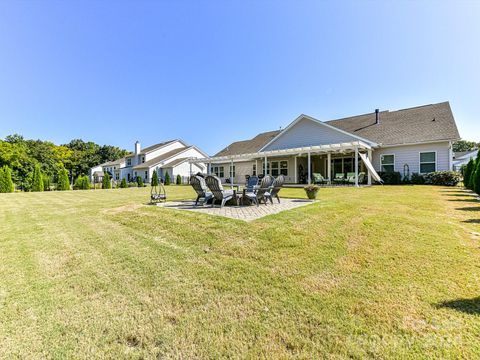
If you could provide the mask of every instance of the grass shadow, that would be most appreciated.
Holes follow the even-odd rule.
[[[467,220],[461,221],[465,223],[476,224],[480,224],[480,219],[469,219]]]
[[[469,198],[465,199],[448,199],[448,201],[453,202],[451,201],[456,202],[465,202],[478,203],[480,204],[479,200],[478,200],[475,198]]]
[[[446,301],[435,305],[436,308],[447,308],[462,312],[469,314],[480,315],[480,297],[469,299],[461,299]]]
[[[469,211],[469,212],[476,211],[480,211],[480,206],[470,206],[472,207],[468,207],[456,208],[456,210]]]

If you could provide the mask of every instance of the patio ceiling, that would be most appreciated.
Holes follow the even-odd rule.
[[[361,150],[370,150],[372,147],[366,143],[361,141],[355,141],[346,143],[332,144],[294,148],[278,150],[274,150],[243,154],[214,157],[200,158],[191,159],[190,163],[210,163],[225,162],[234,160],[239,161],[244,161],[267,157],[287,155],[312,154],[323,154],[345,152],[352,152],[356,149]]]

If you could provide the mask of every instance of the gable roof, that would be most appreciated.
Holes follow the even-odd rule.
[[[250,140],[238,141],[231,144],[214,155],[214,157],[235,155],[258,152],[274,139],[289,128],[300,119],[306,117],[342,131],[362,139],[382,145],[395,145],[421,143],[425,142],[459,140],[460,136],[448,101],[440,103],[421,106],[394,111],[380,111],[379,116],[379,124],[375,124],[375,113],[371,113],[350,117],[322,122],[303,114],[283,130],[272,131],[259,134]]]
[[[163,147],[167,145],[175,142],[178,141],[185,145],[182,141],[178,139],[173,139],[175,140],[170,140],[166,141],[156,144],[149,146],[141,150],[140,154],[145,154],[153,151],[159,148]]]
[[[326,123],[338,128],[371,140],[381,145],[395,145],[421,143],[445,140],[445,141],[456,140],[460,138],[458,131],[450,106],[448,102],[421,106],[393,111],[383,111],[379,112],[379,124],[375,124],[375,113],[371,113],[352,117],[328,121]]]
[[[134,166],[133,169],[146,168],[148,168],[155,165],[176,155],[192,148],[194,147],[192,146],[188,147],[178,148],[165,153],[138,165]]]
[[[476,157],[479,150],[478,149],[474,149],[476,150],[472,150],[463,152],[454,152],[454,159],[458,160],[461,159],[470,159],[470,157]]]
[[[125,157],[118,159],[104,163],[98,166],[103,166],[101,167],[107,166],[111,166],[121,164],[121,163],[126,161],[126,157]]]

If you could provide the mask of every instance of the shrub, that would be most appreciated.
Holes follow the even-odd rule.
[[[182,183],[182,177],[178,174],[176,178],[176,183],[177,185],[181,185]]]
[[[143,178],[141,176],[137,176],[136,183],[137,181],[137,186],[139,187],[143,187],[144,185]]]
[[[169,185],[171,184],[171,180],[170,176],[168,172],[166,172],[165,179],[165,185]]]
[[[121,181],[120,186],[120,188],[127,188],[128,186],[125,178],[124,177]]]
[[[421,185],[425,184],[425,180],[424,176],[418,173],[413,173],[410,180],[411,184],[414,184]]]
[[[58,170],[58,180],[56,189],[60,191],[69,190],[70,190],[70,184],[68,176],[68,171],[64,168],[63,164],[61,164]]]
[[[401,183],[401,176],[400,172],[378,172],[379,175],[384,182],[385,185],[397,185]]]
[[[46,175],[47,174],[42,174],[43,185],[44,187],[44,191],[50,191],[51,180],[50,176]]]
[[[13,192],[14,190],[14,186],[11,175],[11,171],[9,167],[5,165],[3,168],[0,168],[0,193],[4,193]]]
[[[470,189],[471,180],[474,169],[476,164],[474,159],[470,159],[465,168],[463,174],[464,178],[463,182],[465,187]]]
[[[156,170],[155,170],[152,175],[151,186],[158,186],[159,184],[159,180],[158,175]]]
[[[102,188],[105,189],[111,189],[111,180],[110,176],[108,172],[105,172],[102,181]]]
[[[40,192],[44,190],[43,179],[39,164],[37,164],[34,169],[32,177],[32,186],[31,191],[38,192]]]
[[[461,180],[461,176],[459,173],[452,171],[440,171],[428,173],[423,176],[425,180],[425,184],[430,185],[452,186],[456,186]]]
[[[480,194],[480,160],[478,159],[477,158],[476,165],[476,169],[472,176],[472,178],[470,181],[472,184],[473,185],[471,189],[478,194]]]
[[[129,182],[128,185],[129,189],[131,187],[137,187],[137,185],[138,187],[137,182]]]
[[[88,177],[89,176],[79,176],[76,180],[74,186],[74,190],[86,190],[90,189],[90,181]]]

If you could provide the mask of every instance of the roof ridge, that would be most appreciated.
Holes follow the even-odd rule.
[[[421,108],[431,106],[443,104],[449,104],[449,101],[442,101],[444,102],[435,103],[420,105],[412,107],[399,109],[391,111],[392,112],[397,112],[409,110]]]

